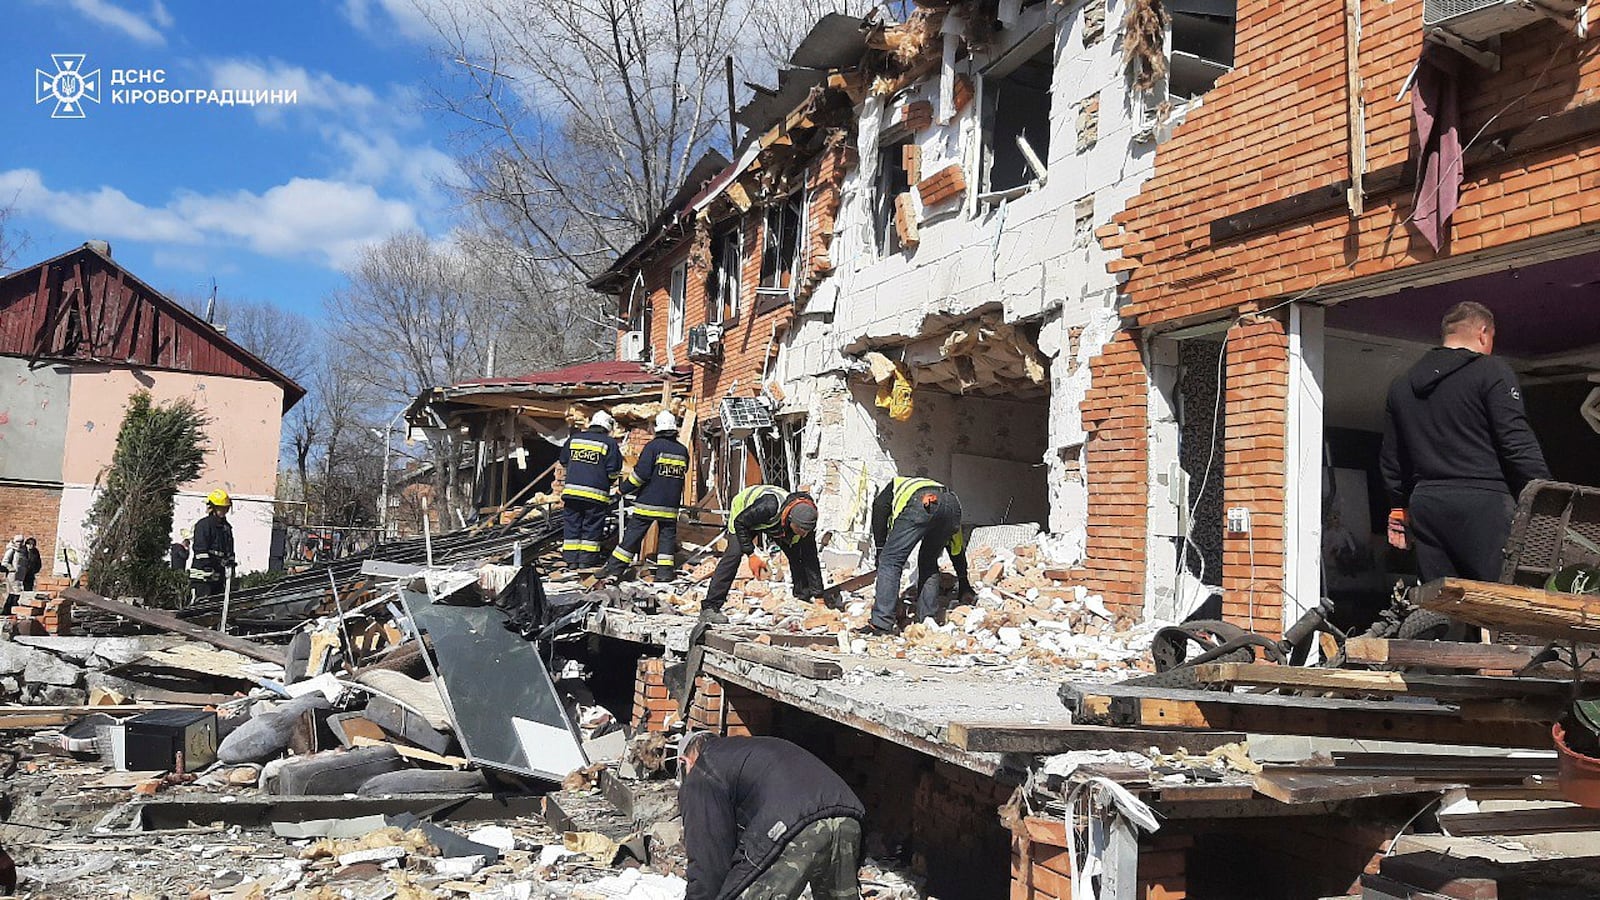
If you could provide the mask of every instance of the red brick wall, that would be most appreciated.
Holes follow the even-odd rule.
[[[1064,820],[1028,817],[1012,838],[1010,900],[1071,900],[1072,862],[1067,850]],[[1183,900],[1188,896],[1186,878],[1188,855],[1194,843],[1192,836],[1163,832],[1141,836],[1134,897],[1140,900]]]
[[[670,698],[664,679],[665,662],[659,657],[647,657],[639,659],[635,686],[633,724],[636,729],[652,732],[663,732],[679,721],[677,700]]]
[[[1091,383],[1081,407],[1088,438],[1085,447],[1089,523],[1082,581],[1118,611],[1135,616],[1142,612],[1144,600],[1148,437],[1146,372],[1137,336],[1122,331],[1091,364]]]
[[[52,563],[56,549],[55,541],[60,513],[61,489],[53,487],[0,485],[0,544],[8,544],[15,534],[36,537],[43,564],[40,579],[47,577],[53,568]]]
[[[1256,316],[1233,328],[1228,334],[1223,434],[1224,507],[1244,507],[1250,510],[1251,530],[1247,535],[1224,532],[1222,584],[1224,589],[1224,617],[1254,630],[1273,633],[1282,627],[1282,587],[1284,576],[1284,538],[1289,367],[1286,316]]]
[[[689,713],[689,727],[698,730],[707,730],[723,735],[736,737],[772,734],[774,700],[736,685],[722,683],[708,676],[701,676],[696,683],[696,689]]]
[[[1231,307],[1246,299],[1266,299],[1565,230],[1600,220],[1600,135],[1562,146],[1468,167],[1452,242],[1438,255],[1401,225],[1412,212],[1408,189],[1369,199],[1366,213],[1353,225],[1345,208],[1215,245],[1208,231],[1212,220],[1329,185],[1347,176],[1344,10],[1339,3],[1285,4],[1255,0],[1239,4],[1238,63],[1158,151],[1154,177],[1115,220],[1126,230],[1109,241],[1128,257],[1117,267],[1131,270],[1124,315],[1142,326]],[[1464,138],[1470,138],[1496,113],[1495,132],[1589,103],[1600,93],[1600,54],[1593,53],[1595,38],[1580,44],[1551,22],[1504,37],[1502,71],[1493,74],[1468,65],[1462,88]],[[1409,102],[1395,100],[1421,49],[1421,0],[1365,5],[1360,61],[1364,91],[1369,172],[1407,160],[1413,141]]]

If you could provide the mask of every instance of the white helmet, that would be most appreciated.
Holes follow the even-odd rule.
[[[654,425],[654,431],[658,433],[678,430],[679,425],[674,415],[669,411],[663,410],[656,415]]]
[[[615,421],[609,413],[604,410],[599,410],[590,418],[590,427],[600,427],[609,432],[615,428]]]

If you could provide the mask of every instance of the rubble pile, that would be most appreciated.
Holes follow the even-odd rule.
[[[787,586],[782,557],[771,562],[771,581],[756,580],[744,568],[724,609],[733,624],[795,634],[836,635],[840,651],[863,657],[901,659],[943,666],[1006,666],[1019,673],[1114,679],[1151,671],[1149,649],[1152,636],[1164,623],[1115,615],[1098,595],[1051,577],[1036,545],[1025,545],[1010,549],[978,549],[969,554],[974,595],[957,604],[954,575],[941,573],[941,588],[948,610],[943,621],[909,622],[898,636],[869,636],[865,634],[873,598],[871,586],[841,593],[837,605],[795,601]],[[692,570],[688,589],[659,588],[662,606],[687,615],[698,613],[705,591],[702,585],[716,565],[713,559]],[[835,572],[836,582],[856,573]]]

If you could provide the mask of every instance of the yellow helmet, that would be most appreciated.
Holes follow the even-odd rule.
[[[231,498],[225,489],[217,488],[208,493],[206,498],[208,505],[221,508],[226,508],[231,506]]]

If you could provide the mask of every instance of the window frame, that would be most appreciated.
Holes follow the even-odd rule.
[[[707,278],[706,305],[706,324],[727,327],[738,324],[741,311],[744,252],[744,224],[742,220],[712,235],[712,259]],[[723,292],[731,289],[731,298]]]
[[[794,299],[802,273],[808,221],[809,203],[804,188],[798,188],[767,208],[762,218],[762,263],[756,291],[757,299],[755,313],[759,315]],[[781,259],[785,237],[792,240],[791,258],[787,267],[775,262],[769,270],[772,254],[777,253]],[[777,238],[772,237],[774,219],[781,225],[792,207],[793,225],[791,233],[780,233]]]
[[[668,297],[667,342],[670,347],[675,347],[686,340],[686,312],[688,264],[686,259],[674,265],[669,271],[667,290]]]
[[[1043,53],[1050,56],[1053,88],[1055,68],[1059,65],[1054,56],[1056,48],[1055,28],[1048,23],[1033,27],[978,72],[979,134],[979,189],[975,192],[979,199],[994,202],[994,195],[1013,196],[1027,193],[1038,188],[1042,181],[1036,176],[1031,176],[1021,183],[1003,188],[994,187],[993,171],[998,152],[995,141],[996,116],[1002,95],[1002,83]],[[1048,87],[1045,92],[1047,99],[1045,130],[1046,143],[1043,148],[1033,147],[1047,168],[1050,160],[1049,141],[1056,117],[1061,114],[1057,111],[1058,99]]]
[[[893,135],[879,143],[879,155],[877,176],[874,181],[873,234],[879,257],[885,257],[904,251],[895,223],[896,207],[899,196],[910,193],[914,186],[910,183],[909,173],[904,167],[903,148],[917,143],[912,135],[902,133]],[[889,182],[891,170],[900,174],[904,187],[897,192]]]

